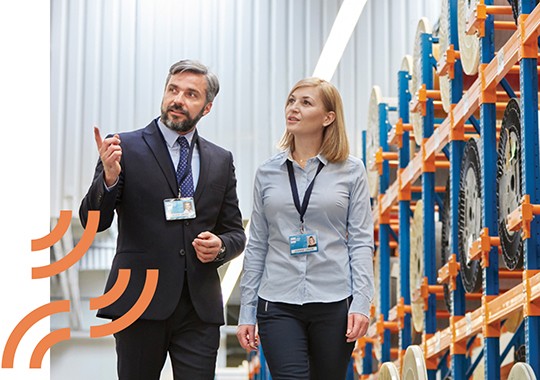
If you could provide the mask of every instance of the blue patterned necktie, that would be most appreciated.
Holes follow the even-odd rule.
[[[188,168],[189,144],[187,140],[184,136],[180,136],[177,140],[180,145],[180,157],[176,173],[177,183],[179,184],[180,192],[180,197],[193,197],[194,191],[193,181],[191,168]]]

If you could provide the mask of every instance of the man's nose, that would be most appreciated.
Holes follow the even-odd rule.
[[[179,92],[173,99],[173,101],[175,104],[184,105],[185,103],[185,97],[183,92]]]

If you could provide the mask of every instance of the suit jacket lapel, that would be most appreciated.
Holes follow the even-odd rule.
[[[204,192],[204,190],[208,182],[208,174],[210,170],[212,157],[211,153],[209,152],[208,145],[204,139],[199,136],[198,141],[200,164],[199,178],[197,185],[194,196],[196,204],[197,202]]]
[[[143,138],[152,152],[162,171],[167,180],[173,194],[178,195],[178,187],[173,165],[168,151],[166,145],[155,120],[143,130]]]

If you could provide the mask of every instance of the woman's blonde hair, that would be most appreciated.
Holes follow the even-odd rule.
[[[345,126],[343,107],[341,96],[335,86],[328,82],[319,78],[312,77],[303,79],[296,83],[290,91],[287,100],[293,92],[302,87],[314,87],[319,89],[320,96],[326,111],[327,112],[333,111],[335,114],[335,118],[333,122],[323,129],[323,139],[320,154],[324,156],[329,162],[341,162],[347,159],[349,155],[349,144]],[[288,149],[293,153],[295,149],[294,136],[286,130],[279,143],[279,147],[283,149]]]

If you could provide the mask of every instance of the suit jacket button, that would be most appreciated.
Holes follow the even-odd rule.
[[[185,256],[185,250],[183,249],[180,250],[180,255],[183,256]]]
[[[189,226],[190,224],[190,222],[188,221],[186,221],[184,222],[185,226]]]

